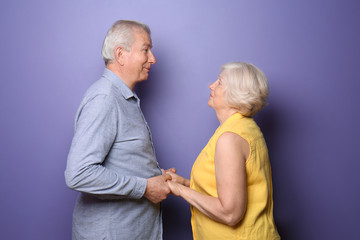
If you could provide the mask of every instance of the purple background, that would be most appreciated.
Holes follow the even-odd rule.
[[[215,114],[207,105],[209,94],[208,85],[216,79],[221,65],[230,61],[249,61],[261,68],[267,74],[271,88],[269,104],[256,118],[264,133],[269,147],[273,174],[275,208],[274,213],[279,232],[283,239],[305,240],[332,239],[360,239],[359,225],[360,205],[359,146],[360,32],[360,3],[355,0],[290,1],[286,0],[266,1],[216,1],[106,0],[102,1],[84,0],[30,1],[19,0],[0,2],[0,25],[1,29],[0,60],[1,81],[0,94],[0,137],[1,159],[0,182],[0,239],[43,239],[62,240],[71,238],[71,216],[77,193],[66,188],[63,174],[73,133],[73,121],[76,110],[85,91],[101,75],[104,66],[100,53],[102,42],[108,28],[116,19],[135,19],[146,23],[152,28],[153,50],[158,62],[152,69],[148,81],[139,85],[137,91],[141,98],[143,110],[151,127],[160,164],[164,168],[177,167],[179,173],[189,178],[193,162],[212,134],[218,124]],[[190,214],[189,205],[181,199],[170,196],[164,203],[164,239],[191,239]]]

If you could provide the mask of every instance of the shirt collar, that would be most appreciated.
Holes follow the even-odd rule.
[[[103,73],[103,77],[111,81],[114,86],[120,90],[124,98],[128,100],[129,99],[133,97],[137,98],[136,94],[122,81],[122,79],[109,69],[105,68],[104,72]]]

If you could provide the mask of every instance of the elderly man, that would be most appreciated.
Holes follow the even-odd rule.
[[[163,174],[157,163],[149,127],[140,108],[140,100],[133,91],[136,84],[147,79],[151,66],[157,62],[151,50],[152,46],[149,27],[145,24],[134,21],[121,20],[114,23],[106,35],[103,45],[102,53],[106,66],[102,77],[88,89],[80,105],[75,118],[75,132],[67,161],[65,176],[68,187],[81,192],[75,206],[73,217],[73,239],[92,239],[96,240],[105,239],[162,239],[162,219],[160,202],[165,199],[170,191],[166,181],[172,179],[169,175]]]

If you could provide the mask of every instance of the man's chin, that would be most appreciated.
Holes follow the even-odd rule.
[[[147,80],[149,75],[148,74],[144,74],[143,77],[142,75],[139,81],[141,82],[142,81],[146,81]]]

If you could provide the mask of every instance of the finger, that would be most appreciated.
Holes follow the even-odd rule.
[[[169,174],[165,174],[163,175],[165,179],[165,181],[172,180],[172,178]]]
[[[164,169],[161,169],[163,175],[166,173]]]
[[[171,168],[169,169],[168,169],[164,172],[169,173],[176,173],[176,168]]]

